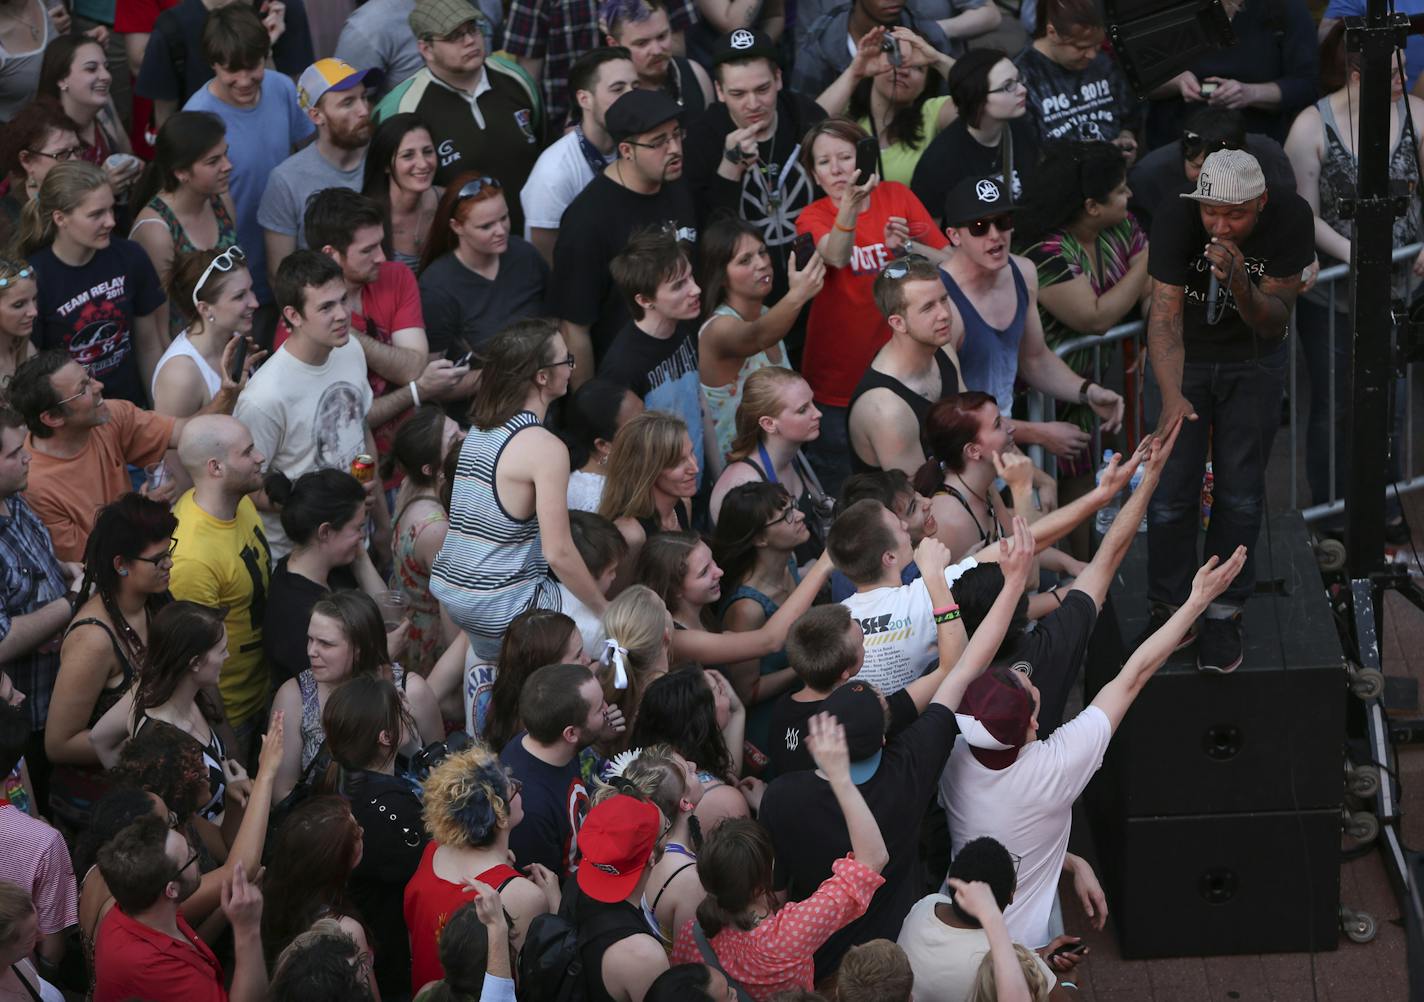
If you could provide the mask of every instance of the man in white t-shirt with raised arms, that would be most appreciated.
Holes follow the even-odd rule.
[[[360,454],[377,455],[367,418],[373,401],[363,349],[351,336],[346,283],[340,264],[319,251],[298,250],[283,260],[275,275],[275,300],[291,333],[283,344],[253,375],[233,414],[250,430],[256,449],[269,458],[268,470],[283,473],[293,481],[306,472],[326,468],[349,470],[353,459]],[[263,494],[257,497],[274,563],[292,549],[276,511],[269,507]]]
[[[1106,747],[1136,697],[1212,600],[1223,593],[1245,564],[1247,550],[1241,546],[1220,566],[1214,557],[1196,573],[1189,600],[1135,651],[1116,677],[1101,689],[1088,707],[1042,742],[1037,737],[1039,694],[1027,671],[996,666],[969,684],[956,715],[960,732],[939,783],[939,796],[946,809],[955,854],[973,839],[990,835],[1021,858],[1014,900],[1004,912],[1011,938],[1037,950],[1050,941],[1049,919],[1069,840],[1072,806],[1102,762]]]

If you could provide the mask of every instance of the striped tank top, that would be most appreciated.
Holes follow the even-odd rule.
[[[449,527],[443,546],[431,568],[430,589],[448,611],[453,621],[466,632],[477,658],[496,660],[503,636],[514,617],[529,608],[561,609],[560,594],[541,549],[537,516],[517,520],[509,515],[498,496],[494,475],[502,453],[522,430],[541,424],[532,412],[522,410],[500,426],[487,430],[472,428],[462,444],[453,488]]]

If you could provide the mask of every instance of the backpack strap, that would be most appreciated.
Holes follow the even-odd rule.
[[[695,944],[704,960],[707,964],[723,974],[729,985],[733,987],[736,992],[739,1002],[754,1002],[748,992],[734,979],[725,970],[719,960],[698,920],[694,919],[692,930]]]

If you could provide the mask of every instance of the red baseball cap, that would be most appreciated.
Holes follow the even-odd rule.
[[[621,793],[592,807],[577,834],[581,858],[577,871],[577,882],[582,891],[595,900],[606,903],[622,901],[630,895],[644,870],[650,863],[651,852],[661,833],[663,822],[662,814],[654,804]]]
[[[988,769],[1001,770],[1013,764],[1025,740],[1034,709],[1030,695],[1014,677],[1010,669],[996,665],[971,682],[965,692],[956,715],[960,729],[976,759]]]

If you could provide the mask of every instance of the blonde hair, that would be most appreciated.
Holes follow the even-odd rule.
[[[71,160],[55,164],[47,174],[36,197],[25,205],[22,212],[18,243],[19,253],[29,255],[53,243],[56,233],[54,213],[68,214],[76,210],[88,195],[103,187],[111,187],[108,177],[102,169],[88,162]]]
[[[683,436],[689,434],[686,423],[675,415],[658,411],[647,411],[633,418],[618,430],[613,442],[598,514],[610,520],[626,517],[646,517],[655,513],[652,495],[653,485],[661,473],[677,463],[682,454]]]
[[[908,957],[900,946],[884,938],[879,938],[851,948],[844,957],[838,973],[837,996],[839,1002],[909,1002],[912,996],[914,976]]]
[[[764,417],[776,417],[786,408],[782,400],[783,389],[795,382],[804,382],[804,377],[789,368],[769,365],[755,371],[745,381],[742,398],[735,415],[735,435],[727,456],[729,462],[744,458],[755,452],[763,436],[759,421]]]
[[[631,758],[609,782],[600,783],[592,797],[594,805],[619,794],[628,794],[655,804],[669,822],[680,814],[680,803],[687,793],[686,774],[676,752],[667,744],[661,743],[627,753]]]
[[[12,944],[21,923],[35,912],[30,893],[18,885],[7,881],[0,881],[0,944]]]
[[[1047,1002],[1054,983],[1045,976],[1040,962],[1036,955],[1020,944],[1014,943],[1013,948],[1034,1002]],[[992,954],[986,953],[981,961],[968,1002],[996,1002],[998,998],[993,969]]]
[[[463,848],[479,848],[493,844],[498,826],[508,821],[512,796],[504,769],[494,752],[484,745],[477,743],[468,748],[448,757],[433,769],[423,786],[424,802],[423,814],[426,830],[441,845]]]
[[[595,671],[609,702],[617,703],[624,712],[629,735],[643,692],[650,681],[654,665],[663,649],[664,638],[673,628],[672,616],[662,601],[653,590],[642,584],[635,584],[628,587],[609,603],[602,620],[603,631],[605,636],[627,650],[628,688],[620,691],[613,687],[611,670],[602,662]]]

